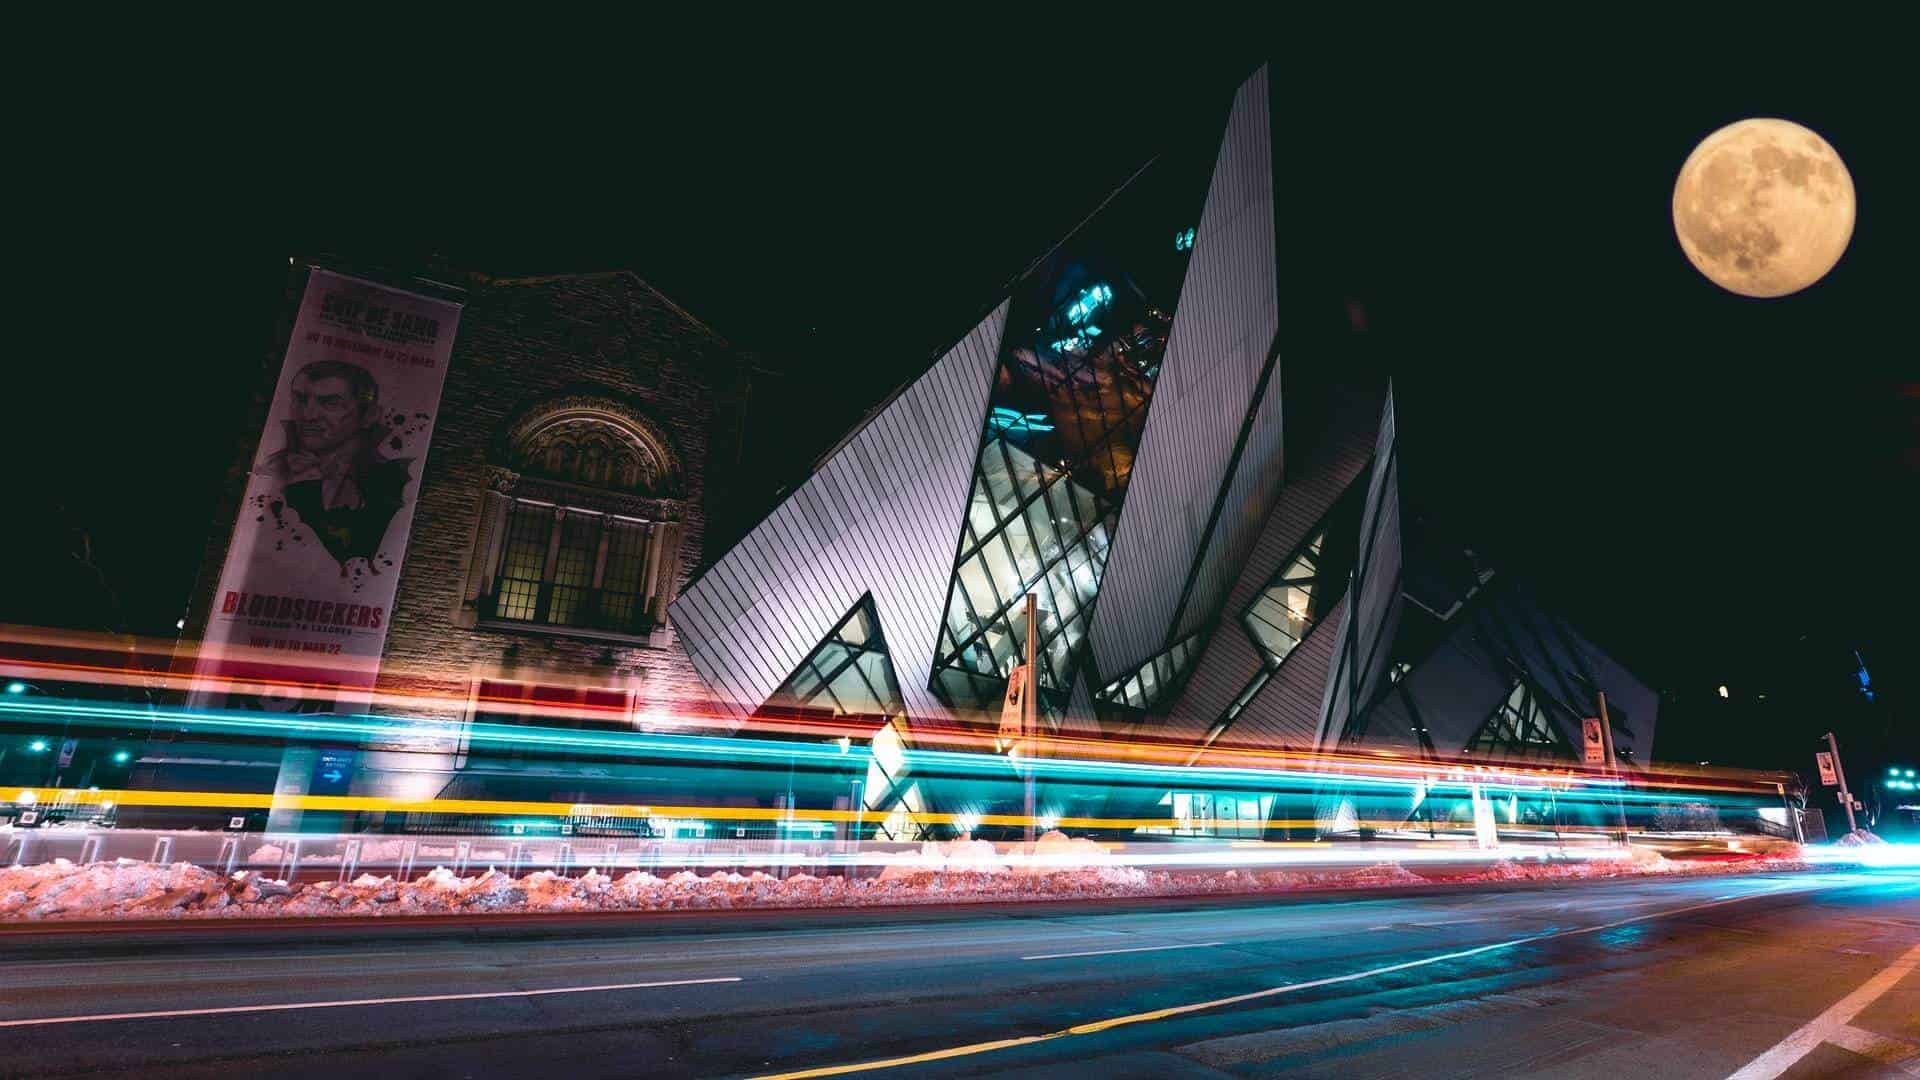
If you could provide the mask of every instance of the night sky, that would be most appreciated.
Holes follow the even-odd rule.
[[[1282,115],[1281,244],[1300,285],[1281,300],[1308,348],[1361,350],[1385,364],[1428,430],[1445,429],[1446,512],[1597,641],[1669,695],[1655,755],[1806,769],[1812,739],[1836,723],[1919,748],[1914,511],[1920,504],[1920,361],[1909,328],[1914,183],[1910,85],[1850,50],[1776,61],[1611,49],[1589,57],[1484,45],[1383,47],[1353,27],[1273,49],[1292,114]],[[631,64],[531,74],[492,57],[493,71],[313,94],[284,78],[259,99],[195,82],[191,120],[121,116],[111,153],[77,143],[77,193],[94,208],[64,235],[75,316],[106,333],[59,363],[35,436],[41,495],[86,528],[131,630],[169,635],[194,583],[222,470],[243,438],[244,406],[283,309],[288,257],[339,252],[366,263],[403,264],[433,256],[504,274],[630,267],[779,372],[786,409],[757,423],[749,449],[767,481],[738,497],[762,506],[869,406],[973,324],[1009,281],[1155,152],[1181,120],[1217,107],[1257,61],[1258,35],[1226,57],[1144,36],[1122,46],[1059,41],[1014,63],[989,47],[792,49],[671,60],[657,43]],[[1686,264],[1667,209],[1678,167],[1700,138],[1725,123],[1762,114],[1808,125],[1842,153],[1861,203],[1852,247],[1828,278],[1798,296],[1759,302],[1725,293]],[[1855,647],[1871,666],[1881,699],[1868,708],[1850,690]]]

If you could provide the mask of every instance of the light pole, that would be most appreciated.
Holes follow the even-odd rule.
[[[1831,731],[1825,735],[1832,754],[1839,790],[1839,797],[1848,819],[1850,833],[1857,830],[1851,793],[1848,786],[1835,735]]]
[[[1023,744],[1031,754],[1032,739],[1037,733],[1037,595],[1031,592],[1026,595],[1024,607],[1025,629],[1025,676],[1027,683],[1022,700],[1021,732]],[[1035,840],[1036,776],[1033,763],[1028,761],[1024,781],[1024,840],[1030,853]]]

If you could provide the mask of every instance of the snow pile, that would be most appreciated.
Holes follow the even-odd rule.
[[[1843,835],[1834,842],[1838,846],[1867,846],[1885,844],[1886,841],[1867,829],[1860,828]]]
[[[410,881],[364,873],[350,880],[289,884],[246,869],[226,878],[188,863],[156,864],[127,860],[80,865],[63,860],[36,866],[0,868],[0,919],[16,920],[370,916],[867,907],[977,902],[1231,895],[1423,885],[1442,882],[1534,881],[1650,874],[1745,872],[1801,868],[1793,859],[1757,859],[1673,864],[1651,849],[1635,849],[1625,859],[1543,862],[1500,861],[1462,875],[1423,876],[1396,862],[1338,868],[1149,870],[1123,864],[1105,846],[1055,833],[1042,837],[1032,850],[998,853],[991,843],[969,840],[929,844],[897,856],[877,877],[747,874],[682,870],[663,878],[639,869],[614,877],[593,869],[573,878],[542,869],[519,878],[493,867],[466,877],[439,865]]]

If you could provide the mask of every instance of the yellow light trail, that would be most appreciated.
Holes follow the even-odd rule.
[[[410,799],[369,796],[52,788],[11,788],[16,804],[51,807],[98,806],[430,813],[490,816],[555,817],[649,818],[771,822],[812,821],[844,823],[877,822],[883,815],[872,811],[685,805],[583,803],[550,801],[450,799]],[[1221,829],[1243,827],[1248,823],[1239,819],[1199,818],[1111,818],[900,811],[906,818],[919,825],[1026,827],[1029,823],[1056,828],[1123,830],[1143,828]],[[1605,834],[1602,826],[1564,826],[1560,828],[1508,824],[1500,827],[1509,832]],[[1358,824],[1384,830],[1427,831],[1423,823],[1417,829],[1398,819],[1362,820]],[[1313,819],[1278,819],[1261,823],[1262,828],[1312,828]],[[1435,823],[1438,832],[1472,832],[1472,823]]]

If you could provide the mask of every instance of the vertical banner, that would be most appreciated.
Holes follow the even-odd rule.
[[[1601,766],[1606,764],[1604,733],[1601,720],[1597,718],[1583,718],[1583,764],[1587,766]]]
[[[425,460],[461,310],[461,306],[315,268],[310,274],[218,583],[196,670],[195,701],[274,711],[317,711],[365,701],[378,671]]]

